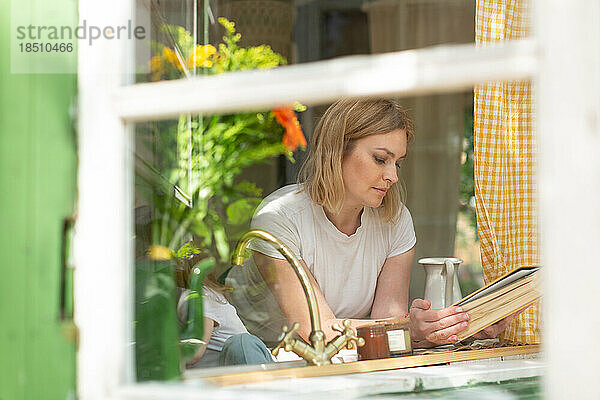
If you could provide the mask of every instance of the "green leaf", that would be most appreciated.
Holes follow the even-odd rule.
[[[201,250],[196,247],[192,242],[189,242],[184,244],[184,245],[180,247],[175,256],[179,259],[183,259],[191,257],[193,255],[202,253],[201,252]]]
[[[219,223],[215,224],[213,228],[214,229],[213,236],[214,234],[216,248],[219,255],[222,260],[225,261],[229,259],[229,246],[224,228],[219,221]]]
[[[242,224],[249,220],[252,216],[256,208],[261,203],[261,199],[256,198],[247,198],[236,201],[228,206],[226,211],[229,221],[233,224],[237,225]]]
[[[239,183],[235,186],[235,190],[236,190],[246,195],[256,197],[260,197],[262,194],[262,189],[257,187],[254,183],[246,181],[244,181]]]

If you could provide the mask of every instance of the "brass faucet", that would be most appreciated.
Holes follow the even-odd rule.
[[[357,337],[348,320],[343,320],[343,328],[336,323],[331,328],[341,333],[325,345],[325,335],[321,328],[320,314],[315,294],[306,272],[302,267],[297,257],[282,242],[272,235],[262,230],[251,230],[241,237],[232,256],[232,264],[242,267],[245,257],[244,253],[252,239],[261,239],[274,244],[277,250],[283,255],[293,268],[301,284],[307,299],[311,322],[310,345],[301,339],[293,336],[300,326],[296,321],[289,331],[287,326],[283,326],[283,339],[271,353],[276,356],[282,347],[287,351],[292,351],[306,360],[311,365],[324,365],[331,364],[331,358],[346,346],[349,350],[354,347],[352,341],[356,342],[357,346],[364,346],[364,339]]]

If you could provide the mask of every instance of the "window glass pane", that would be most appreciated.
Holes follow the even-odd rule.
[[[151,3],[139,3],[137,13],[138,19],[151,20],[150,51],[137,51],[136,68],[138,72],[137,82],[177,79],[206,74],[222,73],[251,68],[270,68],[279,65],[309,62],[356,54],[371,54],[418,48],[446,43],[474,43],[474,0],[419,1],[411,0],[388,1],[346,0],[291,1],[287,0],[171,0],[165,1],[151,0]],[[228,28],[231,34],[228,46],[226,40]],[[148,46],[149,42],[138,42],[138,46]],[[219,48],[222,43],[230,50]]]
[[[283,325],[290,326],[269,283],[269,275],[257,267],[258,260],[249,255],[243,267],[230,268],[230,257],[240,236],[250,229],[251,218],[260,202],[269,194],[296,181],[301,159],[306,159],[307,152],[302,149],[301,138],[279,110],[276,115],[271,111],[215,116],[182,116],[177,120],[155,121],[137,124],[135,131],[136,320],[138,379],[170,379],[185,374],[189,377],[201,377],[206,369],[219,365],[219,350],[226,338],[245,330],[259,338],[266,352],[278,345]],[[464,296],[482,284],[473,206],[473,99],[471,91],[451,94],[398,99],[415,126],[414,141],[408,144],[407,156],[397,173],[408,194],[405,200],[418,239],[409,290],[409,300],[422,297],[426,273],[416,261],[422,257],[440,255],[454,256],[465,260],[459,271]],[[212,339],[199,326],[197,310],[204,310],[203,327],[213,326]],[[221,312],[233,318],[233,331],[219,333],[231,320],[214,321],[222,316]],[[296,363],[271,365],[271,368],[305,365],[290,353],[287,357]],[[203,339],[209,339],[209,348],[199,357]],[[347,279],[342,270],[330,279]],[[315,275],[320,287],[325,285],[323,275]],[[301,123],[302,132],[309,141],[311,135]],[[300,119],[311,110],[294,112]],[[200,268],[200,275],[194,274],[195,268]],[[188,360],[188,369],[180,368]]]
[[[140,123],[135,126],[135,218],[136,334],[136,367],[138,380],[175,379],[181,375],[180,365],[185,362],[198,368],[218,366],[218,351],[227,337],[245,332],[244,323],[251,321],[270,324],[273,331],[266,342],[272,346],[284,322],[274,320],[278,307],[272,296],[258,304],[255,296],[269,292],[256,269],[248,268],[250,282],[234,282],[239,270],[246,275],[246,268],[239,267],[224,280],[230,266],[230,256],[240,235],[249,230],[251,216],[264,196],[284,184],[285,164],[294,162],[294,150],[298,153],[306,145],[293,109],[280,110],[216,116],[182,116],[177,120]],[[214,323],[213,338],[205,350],[202,345],[204,328],[209,330]],[[263,345],[263,356],[271,360],[267,347]],[[240,320],[230,302],[240,309]],[[205,352],[200,360],[198,350]],[[203,314],[213,319],[203,319]]]
[[[292,163],[283,143],[287,131],[270,111],[224,116],[183,116],[176,120],[143,122],[135,126],[135,145],[136,351],[138,380],[177,379],[182,373],[199,377],[206,368],[218,365],[218,334],[197,363],[191,362],[202,346],[201,320],[196,318],[198,309],[226,307],[229,312],[235,311],[245,328],[270,348],[277,345],[283,324],[290,326],[251,256],[244,266],[228,270],[229,258],[240,235],[250,228],[250,219],[258,203],[273,191],[295,182],[307,152],[295,150]],[[152,58],[136,61],[150,69],[137,75],[137,82],[168,80],[260,67],[307,62],[357,54],[379,53],[446,43],[473,42],[474,1],[427,2],[410,0],[391,3],[387,1],[198,1],[151,2]],[[480,283],[481,266],[476,251],[472,205],[472,92],[400,99],[415,125],[417,134],[399,174],[408,191],[407,203],[419,242],[415,258],[434,255],[454,255],[467,261],[459,270],[469,289]],[[304,135],[309,140],[328,105],[320,105],[297,113]],[[414,261],[409,299],[423,296],[424,272]],[[230,24],[229,46],[218,47],[227,31],[219,16],[235,23],[235,34]],[[181,368],[188,361],[190,369]]]

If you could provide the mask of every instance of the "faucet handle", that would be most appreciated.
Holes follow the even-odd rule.
[[[332,325],[332,328],[333,330],[341,333],[344,334],[346,333],[348,329],[352,330],[350,321],[348,319],[344,319],[342,323],[343,325],[343,327],[338,324],[337,322]]]
[[[280,349],[283,348],[287,351],[290,351],[295,340],[293,337],[294,333],[299,329],[300,325],[297,321],[292,326],[291,331],[290,329],[288,333],[288,326],[284,325],[282,329],[281,340],[279,344],[271,352],[275,358],[278,354]]]
[[[344,332],[344,328],[342,328],[337,322],[332,325],[332,330],[339,332],[343,334]]]
[[[332,324],[332,329],[341,333],[341,336],[345,336],[346,346],[347,349],[351,349],[355,346],[360,347],[366,343],[362,337],[358,337],[354,330],[351,326],[350,320],[345,319],[343,322],[343,327],[336,323]]]

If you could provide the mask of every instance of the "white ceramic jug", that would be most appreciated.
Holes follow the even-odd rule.
[[[450,257],[439,257],[435,258],[423,258],[417,261],[425,268],[426,277],[424,298],[431,301],[431,309],[440,309],[450,306],[461,299],[462,296],[458,280],[458,267],[463,260]]]

